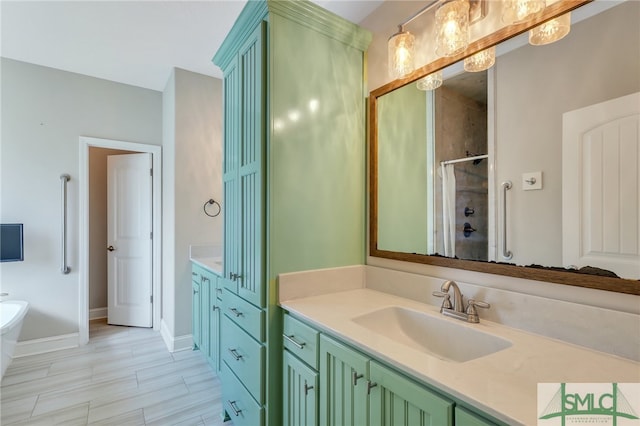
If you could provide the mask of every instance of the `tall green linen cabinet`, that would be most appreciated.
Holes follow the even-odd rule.
[[[260,0],[247,3],[213,60],[224,73],[224,264],[222,304],[221,370],[224,409],[236,426],[261,424],[278,425],[282,424],[282,313],[277,304],[277,275],[281,273],[365,263],[366,138],[366,97],[364,53],[371,39],[371,33],[305,0]]]

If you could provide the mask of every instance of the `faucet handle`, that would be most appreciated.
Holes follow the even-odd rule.
[[[444,309],[452,309],[452,306],[450,298],[450,294],[443,292],[438,291],[434,291],[431,295],[438,297],[444,297],[443,302],[441,306],[440,313]]]
[[[490,308],[490,304],[483,301],[477,301],[473,299],[468,299],[468,305],[466,311],[467,316],[469,322],[477,323],[479,322],[479,318],[476,310],[476,306],[482,308],[486,308],[484,309]]]
[[[474,299],[469,299],[468,302],[467,310],[465,311],[469,314],[472,313],[476,313],[475,307],[486,308],[484,309],[490,308],[490,304],[486,302],[482,301],[478,301]]]

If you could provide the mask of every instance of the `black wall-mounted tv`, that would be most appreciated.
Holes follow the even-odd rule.
[[[0,262],[24,261],[23,236],[23,224],[0,224]]]

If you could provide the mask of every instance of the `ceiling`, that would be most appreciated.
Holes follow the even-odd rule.
[[[0,25],[1,35],[0,56],[159,91],[164,90],[172,69],[176,67],[210,76],[222,78],[221,70],[210,62],[245,4],[246,0],[170,1],[148,0],[136,1],[11,1],[1,0],[0,5]],[[313,0],[319,5],[353,22],[359,23],[384,1],[382,0]]]

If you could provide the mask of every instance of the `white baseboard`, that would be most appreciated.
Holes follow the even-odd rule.
[[[102,308],[94,308],[89,310],[89,320],[93,320],[98,319],[107,318],[108,314],[108,310],[107,306]]]
[[[65,349],[73,348],[79,346],[79,333],[72,333],[70,334],[62,335],[24,341],[18,342],[16,345],[13,358],[17,358],[26,356],[40,354]]]
[[[161,320],[160,333],[170,353],[171,352],[176,352],[186,350],[191,350],[193,347],[193,336],[190,334],[177,337],[172,336],[164,320]]]

